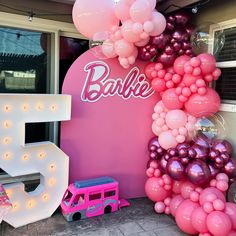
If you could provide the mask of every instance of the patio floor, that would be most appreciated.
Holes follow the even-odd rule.
[[[122,209],[114,213],[91,218],[79,221],[71,222],[70,223],[65,220],[59,210],[54,213],[50,218],[15,229],[4,222],[1,225],[1,236],[65,236],[76,236],[74,235],[83,236],[177,236],[186,235],[179,230],[175,223],[174,219],[165,215],[157,215],[154,211],[152,202],[145,198],[130,199],[131,206]]]

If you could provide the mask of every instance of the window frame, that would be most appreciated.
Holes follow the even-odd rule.
[[[215,24],[210,25],[209,31],[209,35],[213,40],[213,42],[209,44],[208,51],[209,53],[213,53],[214,37],[216,31],[222,30],[234,27],[236,27],[236,18],[234,18],[234,19],[217,23]],[[221,100],[221,104],[220,111],[227,112],[236,112],[236,100]],[[230,68],[235,67],[236,69],[236,60],[233,60],[231,61],[217,62],[217,67],[222,68]],[[214,86],[212,83],[212,87]]]

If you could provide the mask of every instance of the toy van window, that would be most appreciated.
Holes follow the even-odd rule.
[[[81,205],[85,203],[85,199],[84,201],[85,197],[84,199],[84,194],[79,194],[75,196],[72,203],[73,206],[77,205]]]
[[[72,194],[68,189],[66,193],[65,192],[64,200],[66,201],[70,201],[70,200],[72,196]]]
[[[111,190],[113,191],[108,191],[104,193],[104,197],[107,198],[108,197],[115,196],[116,192],[115,190]]]
[[[101,193],[93,193],[95,194],[90,194],[89,197],[89,201],[100,199],[101,199]]]

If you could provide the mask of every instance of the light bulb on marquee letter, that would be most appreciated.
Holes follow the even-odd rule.
[[[42,142],[25,144],[25,123],[46,122],[69,120],[71,113],[71,96],[67,95],[56,95],[0,94],[0,125],[0,132],[2,136],[0,143],[0,168],[13,177],[36,173],[40,173],[40,184],[34,191],[29,193],[25,192],[23,183],[6,184],[4,187],[9,194],[9,198],[13,205],[12,211],[2,219],[14,227],[22,226],[51,216],[60,204],[62,197],[68,185],[69,157],[53,143],[49,142]]]

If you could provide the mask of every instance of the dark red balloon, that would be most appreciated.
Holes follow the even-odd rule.
[[[157,147],[153,145],[149,146],[149,151],[156,151]]]
[[[171,31],[173,31],[175,29],[175,25],[174,22],[167,22],[166,26],[166,30],[167,29]]]
[[[154,147],[155,145],[156,149],[159,147],[160,147],[159,140],[158,142],[158,138],[159,137],[156,136],[152,137],[149,141],[148,145],[149,151],[153,145]]]
[[[164,49],[168,42],[170,41],[171,37],[169,34],[165,33],[162,34],[158,36],[155,36],[150,38],[150,44],[155,46],[158,49]]]
[[[173,16],[175,19],[176,24],[183,26],[185,26],[188,22],[189,21],[191,16],[190,15],[188,12],[184,11],[177,11]]]
[[[202,146],[206,148],[209,148],[210,146],[211,141],[203,134],[201,134],[197,135],[195,138],[194,136],[194,140],[195,144],[199,144],[197,145]]]
[[[190,160],[189,157],[184,157],[180,159],[182,164],[186,166],[188,163],[189,165]]]
[[[197,144],[194,144],[192,147],[195,151],[197,153],[195,157],[197,159],[206,159],[208,156],[208,149],[204,147]]]
[[[172,157],[174,158],[169,159],[167,163],[166,170],[167,172],[170,176],[171,177],[175,180],[184,180],[185,176],[185,168],[183,164],[181,162],[180,158],[176,157]]]
[[[188,23],[185,27],[185,29],[187,32],[190,37],[192,35],[195,28],[193,25],[189,24]]]
[[[188,155],[188,149],[183,147],[184,148],[179,149],[178,151],[179,155],[181,158],[189,156]]]
[[[164,50],[165,53],[169,55],[172,55],[174,53],[174,49],[172,45],[171,44],[167,44]]]
[[[222,152],[220,156],[224,161],[224,163],[227,163],[229,161],[230,157],[230,156],[227,152],[223,152],[223,154]]]
[[[158,147],[160,148],[156,148],[158,149],[156,150],[160,157],[161,156],[165,153],[165,151],[162,147]]]
[[[220,169],[221,168],[224,166],[224,159],[221,157],[219,156],[215,158],[215,166]]]
[[[157,61],[162,63],[164,66],[169,67],[167,66],[172,66],[174,62],[177,57],[177,54],[176,53],[170,54],[172,55],[169,55],[164,52],[165,53],[160,54],[157,59]]]
[[[212,145],[212,149],[217,150],[221,153],[226,152],[229,154],[233,153],[232,152],[232,147],[231,143],[226,140],[224,140],[216,139],[218,140],[214,140]]]
[[[189,39],[189,36],[187,32],[184,28],[178,28],[180,29],[176,29],[172,34],[172,38],[174,38],[177,42],[181,42],[186,41]]]
[[[157,50],[155,46],[153,45],[147,44],[149,45],[147,45],[143,47],[139,47],[138,50],[138,55],[140,59],[144,61],[148,61],[152,59],[157,53]]]
[[[156,151],[152,151],[152,153],[151,151],[149,155],[150,159],[155,159],[153,160],[157,159],[158,156]]]
[[[229,178],[236,178],[236,159],[231,158],[224,166],[222,169],[223,172],[229,176]]]
[[[190,144],[186,142],[182,143],[181,143],[177,145],[176,149],[179,150],[183,148],[187,148],[186,149],[190,148]]]
[[[210,172],[212,180],[214,178],[215,178],[218,173],[219,173],[220,169],[215,167],[214,165],[210,163],[209,165],[208,163],[208,165]]]
[[[169,153],[167,153],[163,155],[164,159],[167,161],[172,157]]]
[[[191,158],[195,158],[197,154],[198,153],[194,150],[196,149],[190,148],[188,150],[188,157]]]
[[[175,42],[174,41],[173,46],[174,51],[178,52],[181,48],[182,46],[181,42]]]
[[[161,171],[164,173],[166,173],[166,170],[167,162],[164,157],[165,156],[162,156],[159,163],[160,165]]]
[[[177,156],[178,151],[177,150],[176,148],[171,148],[167,150],[167,153],[172,157]]]
[[[216,150],[211,150],[209,153],[209,158],[213,161],[215,161],[216,157],[219,157],[220,156],[220,152]]]
[[[195,160],[188,164],[188,165],[186,168],[186,174],[188,179],[194,184],[203,186],[209,182],[211,175],[211,174],[210,170],[208,166],[204,161],[200,160]]]

